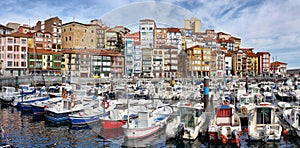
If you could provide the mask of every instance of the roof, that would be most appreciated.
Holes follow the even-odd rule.
[[[189,50],[195,48],[202,48],[202,46],[196,45],[191,47],[186,49],[187,50]]]
[[[249,57],[257,57],[259,56],[254,53],[250,52],[245,52],[246,56]]]
[[[170,45],[163,45],[158,48],[169,49],[177,49],[177,47]]]
[[[180,32],[180,29],[178,28],[167,28],[167,31],[170,32]]]
[[[260,55],[266,54],[270,55],[270,52],[258,52],[255,54]]]
[[[1,24],[0,23],[0,28],[3,28],[9,30],[15,30],[13,29],[8,27]]]
[[[21,33],[15,33],[17,32],[9,34],[3,35],[0,36],[6,37],[10,37],[23,38],[28,38],[31,36]]]
[[[87,49],[83,50],[65,50],[61,53],[66,54],[77,54],[75,53],[82,54],[98,54],[104,56],[122,56],[121,53],[114,51],[109,50],[97,49]]]
[[[73,21],[69,22],[61,25],[64,26],[71,24],[77,24],[87,26],[89,25],[81,23],[80,22]]]
[[[277,61],[273,62],[270,64],[270,67],[279,67],[281,65],[286,65],[288,64],[283,62]]]
[[[36,53],[49,54],[63,54],[60,52],[54,52],[49,50],[41,49],[28,48],[28,53]]]

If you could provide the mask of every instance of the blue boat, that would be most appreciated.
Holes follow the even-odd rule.
[[[32,110],[31,102],[32,103],[40,101],[44,101],[49,99],[49,96],[45,95],[41,95],[39,96],[23,96],[17,100],[14,101],[13,104],[15,107],[21,107],[21,110]]]
[[[45,117],[46,121],[48,121],[56,123],[68,122],[69,120],[69,115],[73,113],[76,113],[84,110],[83,102],[81,100],[77,100],[75,95],[72,94],[71,97],[70,97],[63,99],[59,102],[51,106],[49,106],[46,108],[45,109]]]
[[[57,98],[49,98],[48,100],[40,101],[35,102],[30,104],[32,108],[33,114],[36,115],[44,115],[45,110],[44,109],[62,100],[64,98],[60,97],[55,97]]]
[[[115,108],[115,106],[111,106],[106,109],[101,106],[99,100],[93,100],[88,104],[90,105],[85,106],[83,111],[76,113],[71,114],[69,115],[70,121],[72,125],[80,125],[92,123],[100,120],[100,116],[101,117],[109,115],[110,112],[109,111]]]

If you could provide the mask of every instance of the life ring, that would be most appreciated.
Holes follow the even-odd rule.
[[[68,92],[66,91],[65,90],[62,94],[62,98],[66,99],[67,97],[68,99]]]
[[[110,105],[108,101],[107,100],[103,100],[101,104],[102,107],[106,109],[109,108]]]
[[[244,106],[242,106],[241,111],[241,113],[245,115],[247,112],[248,114],[248,109]]]

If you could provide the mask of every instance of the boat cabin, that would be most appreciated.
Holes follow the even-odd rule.
[[[246,94],[244,94],[239,97],[239,101],[240,105],[248,105],[252,103],[254,103],[254,97],[252,95]]]
[[[201,118],[199,117],[201,116],[203,112],[202,112],[201,108],[194,108],[190,105],[188,103],[185,108],[184,106],[179,107],[178,112],[180,116],[180,122],[184,124],[186,128],[187,127],[193,127],[197,126],[194,124],[198,122],[197,120],[196,122],[197,118]]]
[[[270,105],[270,103],[266,102],[264,102],[259,105],[261,106],[257,106],[254,112],[254,118],[252,118],[256,121],[253,123],[257,123],[255,124],[259,125],[271,124],[275,123],[275,107]]]

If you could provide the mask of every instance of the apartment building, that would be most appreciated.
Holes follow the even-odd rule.
[[[192,19],[184,20],[184,27],[185,29],[189,29],[192,30],[193,33],[200,33],[200,31],[201,21],[199,19],[195,18],[190,18]]]
[[[1,35],[0,38],[1,57],[0,55],[1,63],[1,73],[6,76],[13,76],[17,75],[22,76],[20,75],[26,74],[27,66],[27,56],[28,46],[27,42],[28,36],[24,34],[23,34],[14,33],[10,34]]]
[[[155,21],[151,19],[143,19],[141,20],[140,21],[139,29],[140,33],[140,36],[141,48],[153,48],[154,46],[154,39],[155,39],[154,37],[155,33],[156,25]]]
[[[49,74],[60,74],[61,66],[61,59],[62,55],[61,52],[55,52],[43,49],[28,48],[28,72],[30,73]]]
[[[258,74],[264,76],[268,76],[270,72],[270,56],[271,56],[270,52],[257,52],[256,55],[258,55]]]
[[[40,30],[42,32],[50,32],[52,35],[52,50],[55,51],[61,51],[63,47],[62,46],[62,20],[58,17],[57,16],[48,19],[44,21],[39,21],[36,23],[35,30],[36,31]]]

